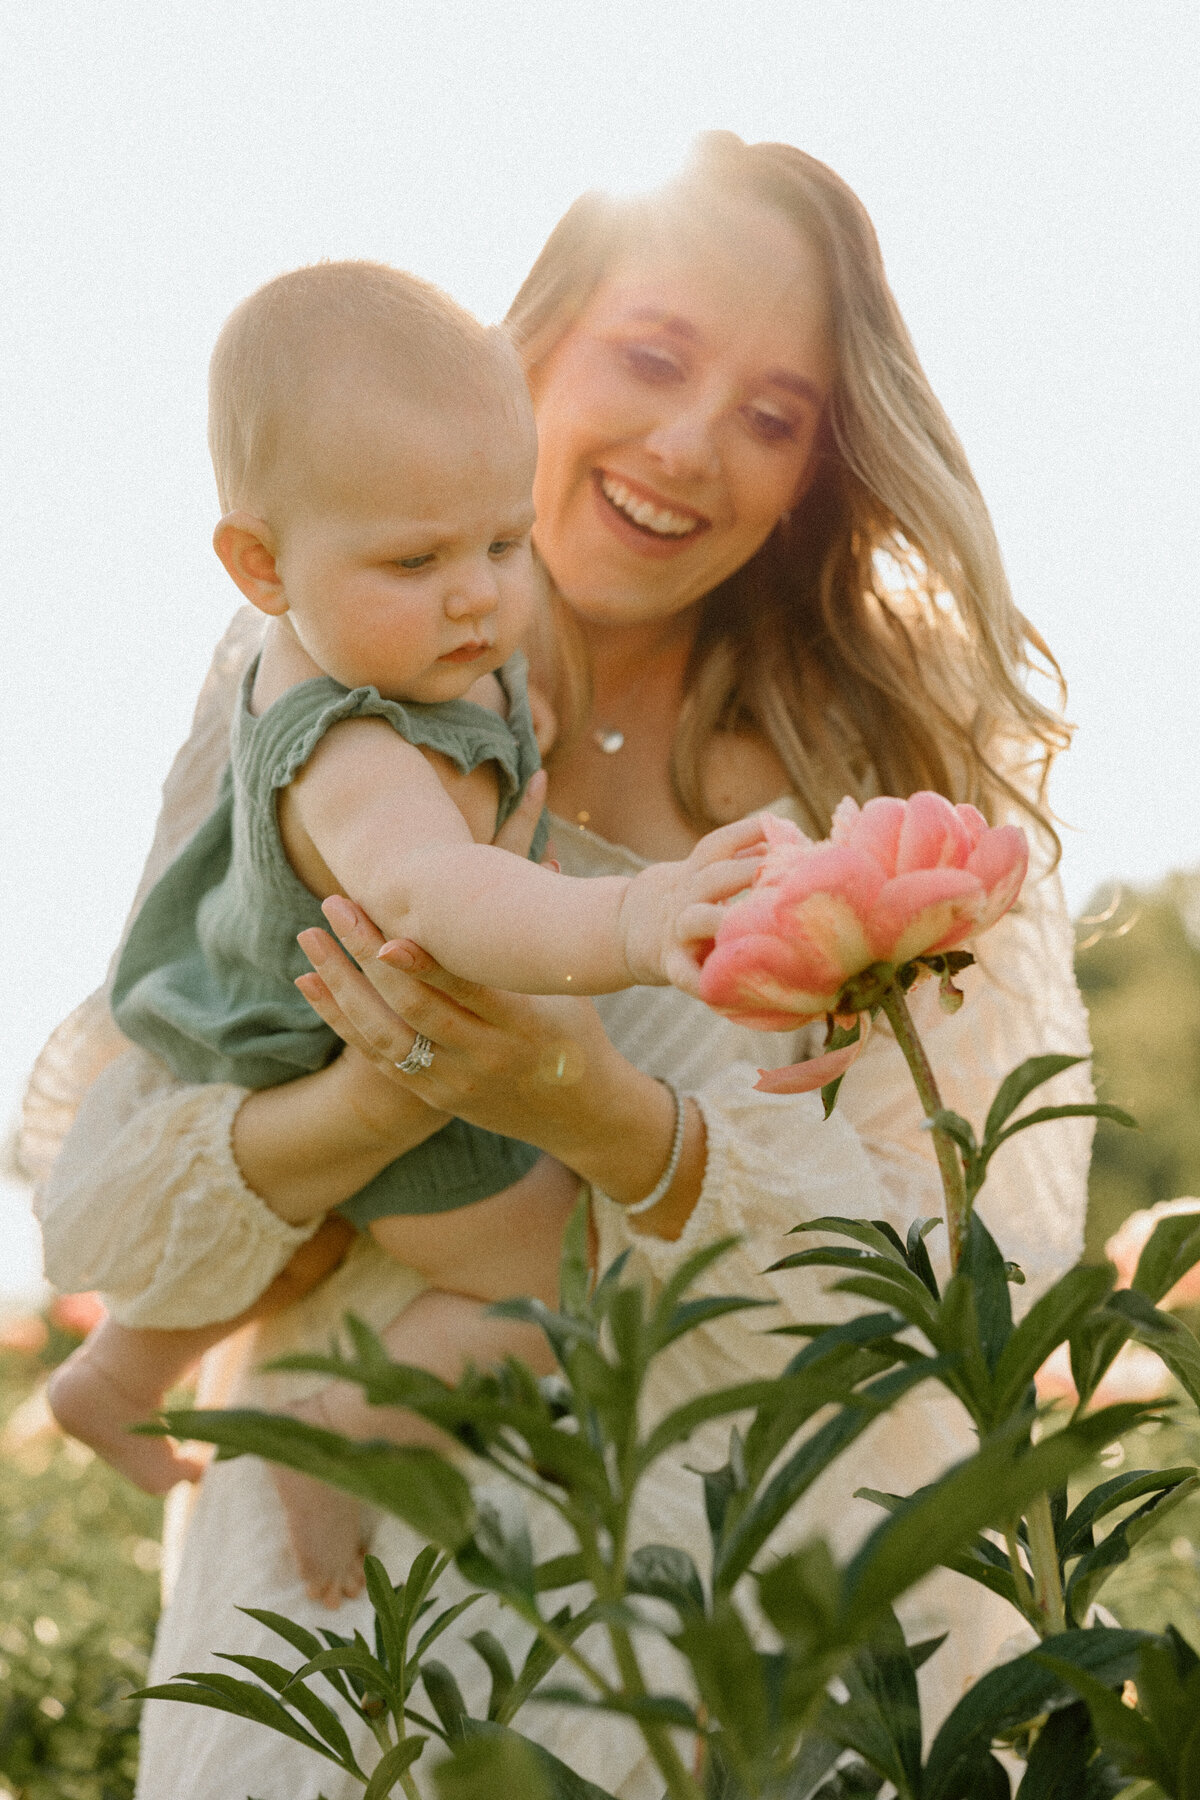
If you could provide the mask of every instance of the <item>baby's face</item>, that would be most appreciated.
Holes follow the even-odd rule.
[[[384,394],[348,398],[348,404],[324,408],[280,534],[277,562],[291,623],[304,648],[322,670],[347,687],[374,685],[385,698],[433,703],[457,698],[511,655],[531,621],[539,585],[530,542],[536,444],[530,415],[498,408],[416,409],[402,399]]]

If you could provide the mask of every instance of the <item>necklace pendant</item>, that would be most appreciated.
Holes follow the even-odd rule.
[[[593,740],[601,752],[607,755],[614,755],[623,748],[625,741],[624,733],[617,729],[600,727],[594,730],[592,734]]]

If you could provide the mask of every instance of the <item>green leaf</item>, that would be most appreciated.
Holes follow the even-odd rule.
[[[1107,1579],[1128,1557],[1133,1547],[1152,1530],[1158,1527],[1173,1510],[1200,1487],[1200,1477],[1193,1475],[1181,1481],[1165,1485],[1131,1515],[1117,1524],[1098,1545],[1084,1554],[1073,1571],[1067,1586],[1066,1599],[1070,1614],[1081,1623],[1089,1608]]]
[[[995,1527],[1021,1513],[1033,1499],[1064,1484],[1069,1474],[1146,1415],[1143,1407],[1118,1405],[1074,1421],[1060,1432],[1021,1452],[1027,1427],[1020,1421],[997,1433],[973,1456],[963,1461],[883,1520],[844,1569],[846,1626],[851,1633],[862,1630],[875,1615],[986,1528]]]
[[[1169,1291],[1200,1259],[1200,1212],[1164,1218],[1160,1221],[1141,1253],[1131,1286],[1156,1305]]]
[[[980,1345],[990,1373],[994,1373],[1013,1332],[1011,1305],[1004,1259],[978,1212],[973,1212],[969,1218],[961,1257],[955,1279],[973,1282]]]
[[[461,1615],[478,1602],[483,1596],[478,1593],[473,1593],[446,1608],[438,1614],[421,1636],[410,1655],[410,1661],[419,1661],[426,1651]]]
[[[439,1800],[615,1800],[611,1794],[573,1771],[549,1751],[509,1728],[485,1721],[468,1720],[466,1737],[452,1747],[452,1757],[434,1772]]]
[[[920,1364],[889,1373],[870,1383],[778,1468],[726,1535],[723,1531],[714,1559],[713,1586],[728,1592],[782,1520],[822,1472],[875,1420],[920,1382],[937,1373],[940,1365],[930,1358]]]
[[[720,1260],[742,1240],[735,1234],[717,1239],[693,1252],[681,1262],[665,1283],[657,1300],[651,1322],[651,1335],[657,1336],[683,1296],[710,1267]],[[609,1272],[607,1272],[601,1285],[609,1286]]]
[[[849,1238],[901,1265],[906,1266],[904,1252],[894,1232],[886,1229],[883,1223],[839,1216],[823,1216],[791,1227],[787,1236],[818,1231]]]
[[[581,1319],[586,1317],[591,1286],[591,1274],[589,1248],[590,1195],[582,1190],[580,1196],[569,1217],[563,1238],[559,1275],[559,1311],[568,1318]]]
[[[397,1676],[404,1665],[406,1629],[399,1602],[390,1579],[383,1565],[376,1556],[369,1555],[363,1560],[367,1592],[379,1623],[381,1642],[381,1660],[392,1675]]]
[[[516,1682],[516,1677],[506,1651],[494,1634],[485,1629],[472,1634],[468,1641],[487,1666],[491,1679],[487,1716],[493,1720],[498,1717]]]
[[[377,1765],[363,1793],[362,1800],[384,1800],[394,1793],[396,1784],[401,1776],[419,1757],[428,1739],[421,1737],[408,1737],[388,1750]]]
[[[1032,1057],[1023,1062],[1004,1079],[994,1099],[985,1123],[984,1134],[984,1146],[993,1139],[1012,1114],[1035,1089],[1065,1070],[1088,1060],[1086,1056],[1052,1053]]]
[[[1095,1790],[1089,1778],[1089,1768],[1096,1746],[1086,1705],[1080,1703],[1054,1711],[1038,1733],[1016,1796],[1016,1800],[1090,1800]]]
[[[708,1618],[693,1612],[686,1616],[674,1641],[690,1664],[700,1697],[710,1714],[719,1719],[735,1761],[752,1764],[763,1756],[769,1745],[770,1711],[760,1654],[741,1615],[727,1594],[714,1596],[713,1612]]]
[[[303,1717],[329,1746],[346,1769],[361,1775],[348,1735],[334,1711],[302,1684],[293,1684],[286,1696],[286,1703]],[[216,1652],[220,1657],[245,1669],[280,1695],[292,1682],[294,1672],[266,1658],[251,1655]]]
[[[682,1619],[704,1611],[704,1593],[700,1577],[693,1560],[687,1552],[675,1546],[658,1544],[646,1544],[637,1548],[629,1559],[626,1574],[627,1592],[660,1598],[673,1606]]]
[[[540,1593],[575,1585],[586,1578],[586,1569],[582,1556],[578,1551],[551,1558],[534,1568],[534,1590]]]
[[[1169,1790],[1169,1772],[1162,1770],[1153,1733],[1145,1720],[1134,1710],[1124,1705],[1123,1701],[1104,1680],[1051,1652],[1061,1640],[1050,1639],[1044,1651],[1032,1653],[1065,1686],[1076,1691],[1087,1704],[1095,1733],[1105,1749],[1127,1773],[1159,1779],[1166,1775]]]
[[[987,1148],[987,1161],[1011,1137],[1021,1131],[1047,1122],[1070,1117],[1091,1117],[1107,1120],[1133,1130],[1140,1129],[1137,1120],[1122,1109],[1106,1103],[1078,1103],[1065,1105],[1043,1107],[1023,1116],[997,1135]]]
[[[359,1638],[357,1642],[344,1642],[319,1652],[292,1674],[290,1679],[293,1684],[305,1682],[310,1675],[336,1669],[348,1674],[366,1691],[390,1702],[394,1692],[394,1685],[390,1676]]]
[[[994,1740],[1073,1698],[1074,1690],[1036,1649],[984,1674],[957,1704],[939,1730],[927,1757],[922,1800],[954,1800],[973,1791],[960,1785],[960,1776]],[[1104,1684],[1120,1683],[1135,1673],[1139,1648],[1148,1638],[1143,1632],[1104,1629],[1070,1631],[1047,1640],[1045,1645],[1066,1668],[1089,1672]]]
[[[128,1697],[141,1700],[156,1698],[178,1700],[207,1707],[262,1724],[295,1741],[341,1767],[346,1765],[325,1743],[301,1726],[278,1700],[256,1684],[213,1672],[183,1672],[170,1682],[138,1691]]]
[[[272,1611],[247,1607],[238,1607],[244,1614],[262,1624],[306,1657],[320,1653],[322,1646],[319,1639],[300,1625]],[[339,1672],[325,1671],[324,1679],[337,1695],[353,1706],[355,1702],[353,1695]]]
[[[922,1326],[934,1316],[932,1298],[923,1282],[904,1262],[861,1249],[828,1247],[793,1253],[769,1266],[767,1274],[797,1268],[827,1267],[847,1270],[857,1283],[869,1279],[872,1283],[871,1295],[898,1309],[912,1322]],[[859,1287],[850,1288],[844,1279],[835,1285],[835,1291],[867,1291]]]
[[[1026,1389],[1040,1367],[1059,1344],[1070,1339],[1082,1322],[1109,1294],[1115,1274],[1110,1264],[1094,1267],[1080,1265],[1072,1269],[1037,1300],[1006,1342],[994,1372],[994,1404],[997,1421],[1006,1417],[1022,1402]]]
[[[375,1441],[359,1443],[289,1417],[246,1409],[222,1411],[179,1410],[163,1415],[172,1436],[216,1444],[222,1460],[250,1452],[313,1476],[399,1517],[420,1536],[455,1551],[469,1536],[475,1512],[468,1482],[458,1469],[433,1450]]]
[[[1185,1389],[1195,1404],[1200,1408],[1200,1342],[1182,1322],[1171,1314],[1155,1308],[1143,1294],[1134,1289],[1119,1289],[1110,1296],[1107,1310],[1120,1313],[1130,1321],[1131,1334],[1136,1340],[1155,1352]]]
[[[444,1728],[450,1742],[462,1737],[467,1708],[456,1679],[448,1667],[437,1659],[431,1658],[422,1663],[421,1677],[430,1701]]]
[[[822,1734],[837,1737],[846,1747],[854,1750],[895,1786],[903,1800],[915,1800],[921,1785],[921,1714],[913,1659],[894,1614],[886,1612],[868,1643],[863,1645],[841,1675],[849,1691],[846,1704],[828,1709],[819,1722]]]
[[[679,1338],[720,1317],[757,1308],[779,1306],[775,1300],[742,1296],[714,1296],[698,1297],[675,1307],[653,1342],[657,1350],[664,1349]]]

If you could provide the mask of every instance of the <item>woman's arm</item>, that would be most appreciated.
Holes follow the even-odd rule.
[[[674,1103],[663,1085],[637,1068],[613,1047],[590,1004],[568,998],[533,998],[474,986],[448,974],[414,945],[392,945],[380,962],[383,937],[357,906],[340,896],[326,903],[325,911],[341,940],[369,975],[369,983],[328,934],[309,930],[299,940],[318,972],[299,984],[322,1018],[373,1064],[382,1080],[403,1086],[430,1104],[540,1147],[620,1204],[637,1202],[655,1187],[668,1161],[675,1125]],[[679,1167],[668,1193],[652,1212],[638,1216],[637,1228],[673,1236],[681,1230],[699,1194],[705,1163],[705,1125],[696,1104],[686,1101],[685,1136]],[[434,1060],[426,1070],[406,1077],[396,1071],[418,1031],[431,1041]]]

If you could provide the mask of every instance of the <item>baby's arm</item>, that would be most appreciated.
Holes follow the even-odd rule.
[[[457,800],[474,798],[463,784],[453,800],[432,762],[380,721],[352,719],[328,733],[279,812],[286,848],[301,878],[323,897],[336,891],[352,894],[388,936],[412,938],[452,973],[469,980],[520,992],[597,994],[641,983],[675,983],[695,992],[695,961],[690,946],[714,935],[719,903],[749,884],[762,831],[753,818],[713,831],[683,862],[654,865],[634,877],[569,878],[475,839]]]

